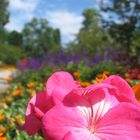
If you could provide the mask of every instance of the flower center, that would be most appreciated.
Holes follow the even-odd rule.
[[[95,133],[95,129],[93,124],[92,123],[89,127],[89,131],[92,133]]]

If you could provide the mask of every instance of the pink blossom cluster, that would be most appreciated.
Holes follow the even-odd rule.
[[[86,88],[82,88],[73,78],[68,72],[61,71],[53,74],[48,80],[46,84],[46,91],[41,92],[35,95],[29,102],[27,107],[25,119],[25,124],[19,129],[25,130],[30,135],[34,135],[41,130],[43,134],[45,140],[140,140],[140,105],[136,99],[132,90],[130,86],[121,77],[113,75],[109,77],[100,83],[94,84]]]

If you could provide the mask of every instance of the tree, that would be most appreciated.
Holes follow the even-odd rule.
[[[0,0],[0,43],[3,43],[5,38],[5,32],[4,27],[5,25],[8,21],[9,17],[9,13],[7,9],[8,5],[8,0]]]
[[[107,45],[108,39],[107,40],[107,35],[106,31],[102,28],[101,28],[99,20],[99,16],[98,12],[94,9],[86,9],[83,13],[84,19],[82,25],[83,25],[81,29],[80,28],[80,32],[77,35],[77,41],[76,39],[77,44],[77,48],[79,52],[79,49],[83,52],[87,51],[88,55],[94,55],[96,52],[97,51],[101,52],[103,48]]]
[[[104,26],[107,27],[109,32],[111,36],[116,42],[120,44],[120,46],[126,50],[126,53],[129,52],[128,56],[131,53],[132,49],[132,43],[134,39],[135,33],[136,32],[140,32],[140,1],[138,0],[113,0],[111,1],[102,1],[101,5],[101,9],[104,14],[108,15],[108,18],[104,17],[106,16],[102,16],[103,22],[104,22]]]
[[[22,46],[22,33],[20,33],[16,31],[11,31],[13,32],[9,32],[7,36],[9,36],[7,38],[8,44],[16,46]]]
[[[23,45],[25,49],[30,55],[37,56],[42,56],[52,51],[55,51],[60,48],[61,44],[60,39],[60,33],[58,29],[53,29],[53,28],[49,26],[48,21],[45,19],[39,19],[33,18],[30,22],[26,24],[23,30]]]
[[[0,0],[0,28],[1,30],[8,21],[9,15],[8,9],[7,11],[8,4],[8,0]]]

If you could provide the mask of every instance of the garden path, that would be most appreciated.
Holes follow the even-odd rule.
[[[17,71],[18,70],[14,69],[9,70],[11,69],[8,70],[4,69],[0,69],[0,91],[2,91],[8,87],[9,86],[9,82],[8,82],[10,78],[12,78],[16,76],[17,72]]]

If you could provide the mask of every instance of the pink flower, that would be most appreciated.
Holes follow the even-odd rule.
[[[69,73],[65,72],[61,71],[63,72],[57,72],[52,75],[48,80],[46,84],[46,91],[41,92],[35,95],[29,102],[26,110],[25,123],[23,126],[19,127],[20,130],[26,130],[29,135],[35,135],[42,127],[42,118],[43,118],[45,113],[51,109],[55,104],[61,102],[65,96],[66,95],[73,89],[78,87],[79,85],[75,82],[73,78]]]
[[[80,88],[72,90],[69,94],[66,95],[64,99],[61,103],[57,104],[47,112],[44,116],[42,120],[43,126],[43,132],[46,140],[140,140],[140,109],[138,104],[137,104],[132,91],[128,84],[122,79],[118,76],[112,76],[107,79],[101,83],[90,86],[86,88]]]

